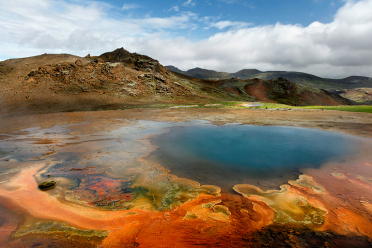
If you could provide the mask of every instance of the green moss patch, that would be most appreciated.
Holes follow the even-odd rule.
[[[84,230],[75,228],[64,223],[50,222],[43,222],[30,225],[24,225],[12,235],[15,237],[20,237],[28,235],[32,235],[53,234],[63,234],[68,237],[73,236],[77,236],[89,238],[95,237],[98,238],[103,238],[108,235],[108,231],[88,230]]]

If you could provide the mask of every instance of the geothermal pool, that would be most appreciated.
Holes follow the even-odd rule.
[[[0,246],[5,247],[165,247],[217,247],[265,246],[282,239],[297,245],[315,242],[319,247],[328,243],[360,247],[370,247],[372,235],[372,172],[371,139],[308,128],[232,124],[216,125],[210,122],[194,120],[186,122],[167,122],[113,118],[97,119],[60,125],[48,125],[17,130],[0,135]],[[56,187],[48,191],[38,190],[38,183],[52,180],[56,182]]]
[[[342,160],[356,152],[356,141],[349,136],[334,132],[329,132],[313,129],[291,127],[269,126],[235,125],[192,125],[188,126],[170,128],[168,133],[155,136],[150,141],[159,148],[150,157],[178,176],[195,180],[202,184],[212,184],[227,190],[237,184],[248,183],[265,188],[278,187],[290,179],[296,179],[303,168],[317,168],[326,162]]]

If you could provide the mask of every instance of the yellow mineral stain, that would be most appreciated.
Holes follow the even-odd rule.
[[[366,201],[362,201],[361,199],[360,203],[366,208],[368,212],[372,215],[372,204]]]
[[[357,178],[365,182],[372,184],[372,178],[365,177],[360,175],[357,175]]]
[[[318,230],[322,230],[326,220],[327,211],[322,206],[320,202],[313,200],[310,202],[301,191],[297,190],[297,186],[301,186],[302,190],[305,188],[308,191],[319,193],[324,191],[323,187],[318,186],[312,181],[310,177],[306,177],[302,176],[298,180],[290,182],[290,185],[282,185],[280,190],[272,190],[264,191],[257,187],[252,185],[243,184],[234,186],[235,191],[252,200],[261,201],[265,203],[274,210],[275,214],[274,223],[286,224],[287,223],[304,225]]]
[[[333,173],[331,173],[331,175],[337,178],[341,179],[345,179],[346,177],[343,173],[339,173],[335,172]]]
[[[313,193],[321,193],[325,191],[323,187],[319,185],[318,185],[314,182],[313,177],[306,175],[300,175],[298,179],[294,181],[292,180],[288,182],[289,184],[306,188],[311,189],[315,192]]]
[[[227,207],[223,205],[216,205],[213,207],[213,211],[216,213],[221,213],[226,215],[229,216],[231,215],[231,213],[228,208],[229,207]]]

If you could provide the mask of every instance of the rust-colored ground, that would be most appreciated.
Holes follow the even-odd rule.
[[[252,84],[247,84],[244,88],[247,94],[252,96],[265,102],[276,102],[267,98],[267,97],[269,89],[268,88],[262,81],[257,81],[256,83]]]
[[[369,147],[361,147],[359,156],[344,162],[326,164],[319,169],[308,169],[303,176],[282,186],[281,190],[265,191],[251,185],[238,185],[234,188],[237,193],[220,193],[212,190],[202,191],[203,187],[195,183],[183,183],[196,189],[187,201],[181,199],[187,196],[181,192],[175,199],[185,203],[168,208],[158,209],[149,206],[145,198],[138,198],[134,206],[129,209],[118,209],[102,208],[101,205],[114,201],[120,204],[131,201],[136,195],[129,191],[120,191],[119,186],[128,183],[129,179],[107,173],[99,173],[96,168],[88,165],[83,168],[76,166],[63,170],[61,177],[71,176],[88,175],[89,179],[82,179],[79,187],[75,187],[73,193],[82,197],[71,202],[65,194],[69,184],[61,179],[61,186],[46,192],[36,189],[42,173],[46,173],[46,169],[58,162],[41,158],[25,163],[0,183],[0,244],[5,247],[191,247],[370,247],[372,235],[372,160]],[[133,121],[139,120],[170,121],[204,120],[219,124],[240,122],[246,124],[300,126],[335,131],[372,138],[372,118],[370,114],[331,111],[303,110],[283,111],[279,110],[219,109],[137,109],[135,110],[66,113],[4,118],[0,127],[1,139],[7,139],[13,132],[32,127],[50,128],[58,125],[79,124],[71,127],[70,136],[64,140],[59,137],[27,140],[37,146],[46,146],[55,149],[55,153],[69,145],[62,145],[65,141],[83,143],[83,138],[117,129],[126,123],[117,120]],[[60,224],[59,230],[45,229],[32,229],[32,227],[51,222]],[[173,176],[163,177],[178,186],[182,182]],[[51,170],[49,176],[56,176],[61,172]],[[156,172],[166,175],[166,171],[157,167]],[[72,149],[79,153],[84,145]],[[60,228],[68,225],[69,231]],[[86,234],[89,229],[96,232]],[[145,183],[148,178],[140,178]]]

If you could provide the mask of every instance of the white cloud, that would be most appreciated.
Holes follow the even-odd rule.
[[[370,12],[372,5],[372,0],[363,0],[356,2],[347,2],[336,14],[334,20],[330,23],[315,22],[305,27],[297,25],[283,25],[279,23],[275,25],[251,27],[217,33],[207,39],[194,43],[185,39],[175,42],[170,40],[161,42],[167,49],[172,51],[172,57],[164,55],[159,49],[150,53],[166,64],[172,64],[186,70],[195,66],[218,70],[234,72],[243,68],[256,68],[262,70],[291,70],[307,72],[322,76],[335,77],[345,77],[351,75],[363,75],[372,77],[372,16]],[[220,22],[221,29],[230,22]]]
[[[197,15],[191,12],[185,12],[181,14],[176,16],[172,16],[167,18],[163,18],[151,17],[143,19],[135,19],[131,20],[131,22],[139,24],[143,29],[158,30],[167,29],[185,29],[190,28],[194,25],[191,22],[191,20],[197,18]]]
[[[250,23],[242,22],[224,21],[218,21],[220,22],[211,23],[210,26],[221,30],[224,29],[229,28],[233,28],[238,29],[253,25]]]
[[[58,53],[65,52],[83,56],[88,53],[96,55],[122,47],[130,51],[146,54],[155,58],[165,65],[172,64],[183,69],[189,69],[197,66],[216,70],[234,72],[244,68],[256,68],[262,70],[291,70],[309,72],[320,76],[339,77],[354,75],[363,75],[372,77],[372,16],[369,12],[372,8],[372,0],[348,1],[339,10],[331,23],[314,22],[308,26],[275,24],[264,26],[253,26],[248,23],[220,20],[213,23],[206,21],[214,18],[201,17],[191,12],[181,12],[165,17],[127,18],[115,19],[110,16],[111,6],[98,2],[89,2],[84,4],[80,1],[34,0],[0,0],[0,31],[1,35],[0,48],[0,59],[28,56],[45,53]],[[209,29],[208,32],[217,30],[219,32],[201,40],[192,40],[181,36],[182,29],[186,33],[199,27],[199,31],[214,27],[218,29]]]
[[[172,6],[169,10],[169,11],[173,11],[178,12],[180,10],[179,7],[180,6]]]
[[[218,2],[222,2],[228,4],[233,4],[238,2],[240,0],[218,0]]]
[[[191,0],[188,0],[182,4],[183,6],[190,7],[194,7],[196,5],[195,1]]]
[[[141,8],[142,6],[137,4],[129,3],[125,3],[124,5],[123,3],[122,10],[127,10]]]
[[[252,3],[248,1],[232,0],[218,0],[218,2],[219,2],[232,5],[233,4],[240,4],[238,5],[243,6],[247,8],[254,9],[255,9],[255,5]]]
[[[43,53],[67,52],[79,55],[101,53],[123,46],[136,52],[136,40],[145,38],[151,34],[158,32],[164,32],[164,30],[175,30],[191,28],[195,26],[192,21],[197,16],[190,12],[185,12],[172,16],[161,18],[153,17],[112,19],[109,14],[112,7],[106,4],[95,2],[89,2],[86,4],[80,4],[62,1],[52,0],[37,0],[33,1],[25,0],[16,0],[10,1],[4,0],[0,0],[0,31],[2,36],[0,50],[0,58],[11,58],[17,56],[28,56]],[[19,52],[23,50],[25,55]]]

